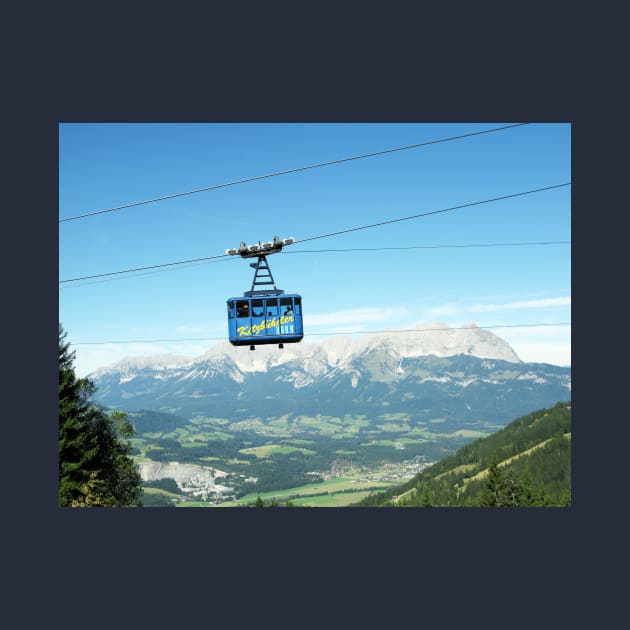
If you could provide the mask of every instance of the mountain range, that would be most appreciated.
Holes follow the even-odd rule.
[[[97,386],[96,401],[108,407],[129,411],[148,410],[164,412],[190,419],[201,416],[240,420],[323,415],[339,418],[360,414],[376,419],[398,414],[419,421],[447,420],[460,426],[477,423],[500,426],[516,417],[570,398],[571,368],[521,361],[509,344],[491,332],[473,325],[455,329],[439,323],[431,323],[408,330],[367,334],[359,338],[337,336],[318,343],[285,344],[284,350],[274,346],[258,346],[255,351],[220,341],[199,357],[164,355],[126,359],[93,372],[89,377]]]

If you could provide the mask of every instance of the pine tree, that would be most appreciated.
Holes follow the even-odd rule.
[[[109,498],[105,482],[99,478],[100,471],[94,470],[89,473],[88,481],[81,486],[80,491],[80,497],[72,500],[71,507],[107,507]]]
[[[124,413],[119,412],[111,418],[102,410],[89,403],[89,399],[96,389],[90,379],[77,379],[74,370],[75,353],[69,351],[69,344],[65,342],[66,333],[59,324],[59,505],[63,507],[104,506],[140,506],[141,480],[130,456],[131,447],[127,438],[134,432]]]
[[[514,507],[523,506],[525,499],[523,485],[513,471],[509,470],[504,477],[500,493],[502,506]]]
[[[519,478],[520,488],[521,486],[521,492],[519,505],[522,507],[532,507],[536,505],[536,499],[537,491],[533,482],[531,469],[528,463],[523,470]]]
[[[532,505],[536,507],[546,507],[552,505],[552,500],[548,493],[546,487],[542,481],[534,486],[533,495],[533,501]]]
[[[486,480],[485,487],[480,498],[480,507],[498,507],[503,505],[503,498],[502,494],[503,484],[503,477],[498,465],[498,459],[496,454],[494,454],[490,463]]]
[[[95,432],[91,430],[91,421],[87,398],[91,393],[88,382],[76,378],[73,367],[75,352],[69,353],[69,344],[64,343],[65,334],[60,324],[59,331],[59,505],[68,506],[81,497],[83,489],[90,479],[90,472],[95,468],[90,464],[96,454],[98,446]]]
[[[429,490],[428,486],[425,486],[424,491],[421,497],[420,505],[423,507],[432,507],[431,498],[430,500]]]

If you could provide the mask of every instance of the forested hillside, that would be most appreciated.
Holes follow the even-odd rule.
[[[571,502],[571,404],[557,403],[553,408],[541,410],[515,420],[498,432],[462,447],[454,454],[432,465],[404,484],[370,496],[354,506],[361,507],[509,507],[569,506]]]

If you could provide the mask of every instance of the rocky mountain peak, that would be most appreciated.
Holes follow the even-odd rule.
[[[378,349],[386,350],[389,355],[402,359],[429,356],[446,357],[461,354],[487,359],[496,359],[516,363],[522,362],[509,344],[488,330],[482,329],[473,324],[458,328],[450,328],[445,324],[437,322],[418,324],[412,329],[393,329],[356,338],[348,336],[334,336],[320,342],[304,341],[298,344],[288,344],[281,350],[275,345],[259,346],[252,352],[246,347],[234,347],[226,341],[217,343],[200,356],[190,357],[167,355],[128,358],[96,371],[93,375],[99,377],[111,372],[127,374],[143,370],[160,371],[173,368],[195,367],[199,364],[218,366],[232,363],[231,372],[234,368],[243,373],[264,372],[271,368],[287,364],[300,364],[304,371],[320,372],[324,369],[340,367],[360,356]]]

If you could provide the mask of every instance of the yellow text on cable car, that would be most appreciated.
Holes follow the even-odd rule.
[[[294,315],[284,315],[279,318],[277,316],[270,320],[264,320],[259,324],[248,326],[241,326],[237,328],[238,337],[245,336],[258,335],[264,330],[281,326],[294,322]]]

